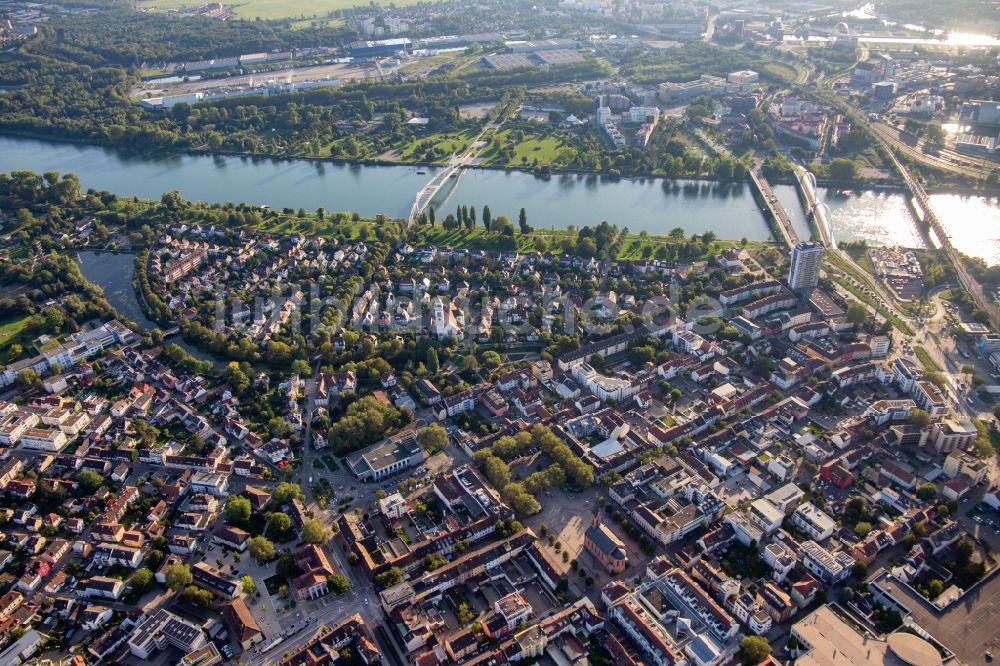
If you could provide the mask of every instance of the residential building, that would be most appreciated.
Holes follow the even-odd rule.
[[[790,270],[788,280],[789,287],[795,291],[810,291],[817,286],[825,252],[825,248],[822,244],[814,242],[806,242],[798,245],[792,249]]]
[[[806,534],[812,539],[818,542],[824,541],[831,536],[836,528],[836,521],[809,501],[798,507],[792,515],[791,523],[799,530]]]
[[[129,651],[136,657],[148,660],[154,653],[173,646],[185,654],[199,648],[205,644],[206,640],[201,628],[160,607],[135,629],[128,641]]]
[[[822,581],[828,584],[834,584],[843,580],[849,575],[854,564],[854,560],[850,555],[843,551],[831,553],[814,541],[810,540],[802,543],[800,547],[800,556],[802,565],[811,573],[815,575]]]
[[[978,436],[978,429],[967,419],[947,419],[932,424],[928,441],[937,453],[950,453],[957,450],[965,450],[972,446]]]
[[[963,451],[952,451],[945,459],[942,466],[943,472],[950,478],[954,478],[960,475],[964,475],[970,478],[973,483],[978,483],[982,481],[987,477],[989,470],[989,465],[983,460]]]

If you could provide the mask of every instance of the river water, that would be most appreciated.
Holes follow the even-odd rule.
[[[303,160],[193,155],[128,155],[112,149],[0,136],[0,173],[19,169],[78,173],[84,187],[153,199],[175,188],[187,199],[214,202],[241,202],[313,210],[322,207],[329,211],[356,211],[366,216],[406,217],[416,192],[429,180],[435,170],[406,166],[367,166]],[[616,179],[587,175],[559,175],[543,178],[520,172],[472,169],[444,188],[433,203],[442,213],[459,205],[490,206],[493,216],[505,214],[514,219],[523,206],[533,227],[546,228],[593,225],[605,220],[634,231],[664,234],[679,226],[689,234],[712,230],[721,238],[763,240],[769,237],[767,225],[752,196],[749,184],[675,179]],[[919,247],[921,242],[907,210],[906,195],[865,190],[844,192],[820,187],[817,195],[831,208],[835,238]],[[961,252],[1000,264],[1000,201],[994,198],[936,194],[930,198]],[[793,186],[775,186],[775,192],[789,212],[799,235],[808,238],[808,226]]]
[[[106,299],[119,315],[138,324],[142,329],[151,330],[159,326],[145,316],[138,302],[136,293],[132,283],[135,270],[135,255],[128,253],[117,253],[93,251],[82,251],[77,254],[76,259],[82,273],[90,281],[102,288]],[[177,344],[193,355],[201,359],[214,362],[213,358],[190,345],[177,335],[168,340]]]

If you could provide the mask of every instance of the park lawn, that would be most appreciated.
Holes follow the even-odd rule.
[[[20,317],[13,317],[0,322],[0,362],[6,364],[19,359],[11,357],[10,350],[11,346],[15,344],[20,344],[23,349],[29,349],[35,337],[26,333],[26,329],[31,317],[27,315]]]
[[[637,260],[645,258],[652,258],[655,254],[656,249],[671,242],[670,239],[649,237],[643,238],[636,236],[635,237],[629,236],[622,244],[621,248],[618,255],[618,259],[623,260]],[[643,257],[643,248],[650,247],[647,256]]]
[[[540,165],[556,165],[559,161],[560,154],[569,152],[570,156],[576,152],[572,145],[566,141],[565,137],[550,132],[527,131],[524,139],[514,147],[514,155],[511,161],[502,160],[492,139],[489,144],[479,155],[480,164],[499,167],[522,167],[530,165],[537,159]],[[512,130],[502,129],[494,135],[506,146],[512,142]]]
[[[282,215],[275,219],[266,219],[257,227],[260,232],[276,234],[291,234],[300,233],[325,237],[340,235],[352,240],[362,239],[361,229],[367,227],[369,233],[377,223],[374,219],[363,219],[356,221],[335,221],[331,215],[336,211],[329,211],[328,217],[320,221],[313,211],[308,211],[304,219],[294,215]],[[506,247],[501,235],[488,233],[481,224],[470,230],[466,228],[446,230],[439,223],[434,226],[413,226],[418,235],[417,242],[473,250],[498,250]],[[687,242],[687,238],[672,239],[665,235],[629,233],[623,241],[616,258],[620,260],[636,260],[644,258],[644,247],[650,247],[649,256],[655,256],[656,250],[665,245]],[[576,238],[576,233],[568,230],[536,227],[527,235],[516,232],[514,238],[518,252],[530,252],[538,250],[536,239],[540,238],[545,241],[545,250],[557,254],[562,253],[561,242],[567,238]],[[712,242],[700,256],[686,258],[691,261],[703,260],[739,243],[732,240],[720,239]],[[516,213],[512,211],[494,211],[495,216],[506,215],[516,224]],[[745,247],[750,249],[768,245],[768,243],[748,241]],[[438,212],[439,218],[445,213]]]
[[[233,3],[230,7],[241,18],[252,20],[257,18],[270,19],[305,18],[323,16],[335,10],[369,5],[373,3],[362,0],[299,0],[292,2],[285,0],[244,0]],[[139,0],[139,9],[150,9],[165,10],[195,7],[207,4],[199,0]],[[419,0],[393,0],[392,5],[403,6],[416,4]],[[387,0],[374,0],[375,4],[387,6],[391,3]]]
[[[487,233],[483,227],[479,226],[472,230],[462,229],[447,231],[438,225],[434,227],[418,227],[422,242],[438,245],[447,245],[455,248],[477,250],[495,250],[500,248],[500,235]],[[540,237],[546,241],[547,251],[561,255],[561,241],[566,238],[576,238],[576,233],[565,230],[534,229],[527,235],[514,233],[518,251],[525,252],[536,251],[535,239]],[[654,254],[656,249],[663,245],[686,242],[686,239],[677,241],[664,236],[640,236],[636,234],[629,234],[622,244],[617,260],[632,260],[642,258],[642,248],[647,245],[651,247]],[[688,258],[691,260],[701,260],[719,253],[724,249],[734,245],[733,241],[718,240],[712,242],[701,256]]]
[[[399,155],[401,161],[424,161],[422,153],[416,153],[418,146],[426,142],[431,142],[434,148],[441,150],[444,154],[436,158],[434,162],[446,163],[453,153],[459,155],[466,151],[478,134],[478,130],[474,128],[462,131],[440,132],[415,137],[406,144],[395,148]]]
[[[499,157],[493,139],[500,139],[502,143],[507,144],[511,130],[505,129],[500,129],[488,137],[488,143],[478,154],[479,163],[482,165],[496,166]]]
[[[547,136],[527,138],[516,146],[514,157],[510,162],[510,166],[523,166],[532,164],[537,159],[540,165],[552,165],[556,164],[561,153],[567,149],[575,153],[575,149],[570,146],[559,136]]]

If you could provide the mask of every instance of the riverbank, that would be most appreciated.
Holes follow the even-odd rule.
[[[278,211],[349,211],[365,218],[405,219],[416,194],[431,178],[417,167],[346,164],[324,160],[168,154],[126,155],[112,148],[0,136],[0,172],[22,170],[81,174],[84,187],[157,201],[165,191],[177,190],[187,200],[217,203],[244,201]],[[551,174],[541,178],[521,171],[473,168],[444,188],[432,203],[440,221],[461,204],[481,209],[488,204],[495,217],[502,214],[516,221],[521,207],[526,209],[531,227],[558,230],[608,222],[656,237],[680,226],[688,236],[712,231],[721,238],[767,241],[772,235],[748,183],[705,178],[691,179],[624,178],[595,174]],[[839,240],[922,247],[906,209],[905,192],[860,184],[838,189],[819,187],[818,199],[829,205],[835,237]],[[935,188],[931,202],[946,201],[953,235],[962,252],[1000,264],[1000,243],[994,221],[1000,213],[1000,202],[965,192],[947,194]],[[794,221],[801,219],[798,233],[806,238],[810,231],[797,195],[781,196],[786,187],[776,180],[774,188]],[[306,233],[305,227],[296,226],[295,231]]]
[[[105,150],[118,153],[125,159],[161,159],[168,160],[185,156],[247,160],[256,164],[306,162],[321,165],[327,164],[342,167],[395,167],[436,170],[447,166],[447,160],[434,161],[418,160],[391,160],[374,157],[343,158],[330,156],[290,155],[283,153],[252,153],[218,150],[204,150],[192,147],[182,148],[134,150],[113,143],[69,137],[53,138],[49,135],[4,128],[0,133],[0,138],[7,137]],[[749,175],[731,178],[724,178],[709,174],[693,173],[666,174],[654,173],[626,175],[576,168],[481,165],[476,164],[466,167],[466,171],[479,171],[529,175],[543,180],[561,176],[596,178],[609,183],[622,182],[643,182],[651,180],[678,180],[717,183],[750,183]],[[906,192],[905,185],[900,182],[875,181],[864,179],[845,181],[817,177],[817,186],[840,190]],[[1000,197],[1000,185],[991,189],[950,184],[926,186],[927,194],[953,194],[968,196]],[[771,184],[796,185],[796,179],[791,174],[784,176],[768,176]]]
[[[129,251],[119,250],[88,250],[73,248],[77,263],[84,278],[102,289],[105,298],[111,306],[122,318],[132,322],[144,331],[150,332],[162,329],[158,323],[148,318],[140,303],[135,287],[136,274],[135,267],[135,254]],[[178,336],[171,336],[164,343],[177,344],[189,355],[218,367],[220,363],[217,359],[188,343]]]

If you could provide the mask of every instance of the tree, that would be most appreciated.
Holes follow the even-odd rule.
[[[831,179],[838,181],[852,181],[856,179],[857,175],[857,166],[852,160],[844,158],[834,158],[829,165],[828,170]]]
[[[942,594],[944,590],[944,582],[936,578],[929,581],[927,587],[928,599],[934,600]]]
[[[761,375],[766,374],[773,370],[774,366],[773,360],[768,356],[764,354],[759,354],[754,360],[753,366],[756,373],[761,374]]]
[[[288,515],[279,511],[268,513],[268,526],[267,530],[273,530],[278,534],[285,534],[291,527],[291,520]]]
[[[446,449],[448,445],[448,434],[444,427],[435,423],[424,428],[419,432],[417,437],[420,444],[429,455]]]
[[[866,580],[868,573],[868,569],[867,565],[862,562],[857,562],[852,569],[852,574],[856,579],[861,580]]]
[[[914,409],[909,412],[906,420],[908,424],[923,427],[928,427],[931,423],[931,418],[928,412],[920,409]]]
[[[87,495],[91,495],[104,482],[104,478],[99,474],[92,470],[85,470],[77,475],[77,481],[80,487]]]
[[[758,664],[766,659],[771,653],[771,649],[770,645],[766,639],[760,636],[747,636],[741,642],[741,650],[749,663],[754,664]]]
[[[28,368],[19,373],[15,381],[17,387],[25,391],[36,390],[41,386],[42,382],[41,375],[34,369]]]
[[[302,525],[302,533],[303,541],[312,544],[322,544],[329,540],[332,536],[332,531],[320,521],[316,519],[306,519]]]
[[[167,588],[175,592],[179,592],[192,583],[193,579],[190,569],[187,564],[179,563],[175,563],[165,568],[164,573],[164,577]]]
[[[433,347],[429,347],[426,356],[426,366],[429,372],[433,375],[438,373],[439,369],[439,361],[437,352]]]
[[[483,208],[482,219],[483,217],[483,224],[487,231],[492,231],[492,215],[489,206],[485,205]]]
[[[60,332],[65,324],[65,317],[62,312],[62,311],[57,308],[52,308],[47,311],[44,320],[44,327],[47,332],[57,334]]]
[[[520,483],[509,483],[503,487],[502,492],[503,498],[517,514],[520,517],[525,517],[531,515],[540,511],[540,505],[534,497],[526,490],[524,485]]]
[[[939,146],[944,144],[945,138],[945,133],[942,124],[939,120],[934,120],[927,125],[926,130],[926,136],[927,142]]]
[[[461,625],[466,625],[472,622],[476,618],[476,614],[471,609],[467,601],[463,600],[458,603],[457,608],[456,617]]]
[[[232,495],[227,500],[225,506],[225,513],[227,522],[231,524],[240,525],[246,525],[251,517],[252,509],[249,499],[236,495]]]
[[[297,576],[301,573],[299,570],[291,553],[286,552],[280,556],[276,564],[276,573],[283,579],[293,578]]]
[[[276,551],[272,542],[264,536],[258,536],[251,539],[248,546],[248,550],[251,556],[263,563],[271,560],[275,557]]]
[[[519,229],[521,234],[527,234],[531,232],[531,228],[528,224],[526,210],[522,207],[519,213]]]
[[[185,588],[182,596],[186,601],[202,608],[206,608],[210,606],[215,596],[208,590],[192,585],[190,585]]]
[[[925,482],[918,485],[916,489],[916,494],[919,499],[926,500],[930,500],[935,498],[937,494],[937,488],[933,483]]]
[[[866,307],[860,303],[856,302],[851,302],[848,306],[846,314],[846,317],[848,321],[856,326],[862,326],[868,321],[868,311]]]
[[[447,559],[440,555],[433,555],[429,554],[424,559],[424,566],[429,572],[447,565],[448,561]]]
[[[328,577],[327,581],[328,587],[333,594],[341,594],[349,591],[351,586],[347,577],[341,574],[335,574]]]
[[[283,482],[276,487],[272,495],[273,499],[280,504],[285,504],[293,499],[304,500],[304,495],[299,485],[294,483]]]
[[[246,575],[241,578],[242,590],[246,595],[253,595],[256,591],[256,585],[251,576]]]
[[[871,524],[865,521],[861,521],[856,524],[854,529],[856,533],[859,537],[863,538],[869,534],[873,529]]]
[[[502,363],[502,359],[497,352],[490,350],[483,353],[482,361],[484,366],[489,369],[494,369],[499,367]]]
[[[132,589],[139,593],[141,593],[148,589],[154,579],[151,571],[144,567],[139,569],[138,569],[132,577],[130,583]]]
[[[963,538],[954,546],[954,554],[955,562],[960,565],[963,565],[970,561],[971,558],[975,551],[975,546],[970,540]]]
[[[375,576],[374,581],[378,586],[384,589],[395,585],[403,581],[403,573],[401,569],[397,567],[393,567],[388,570]]]

